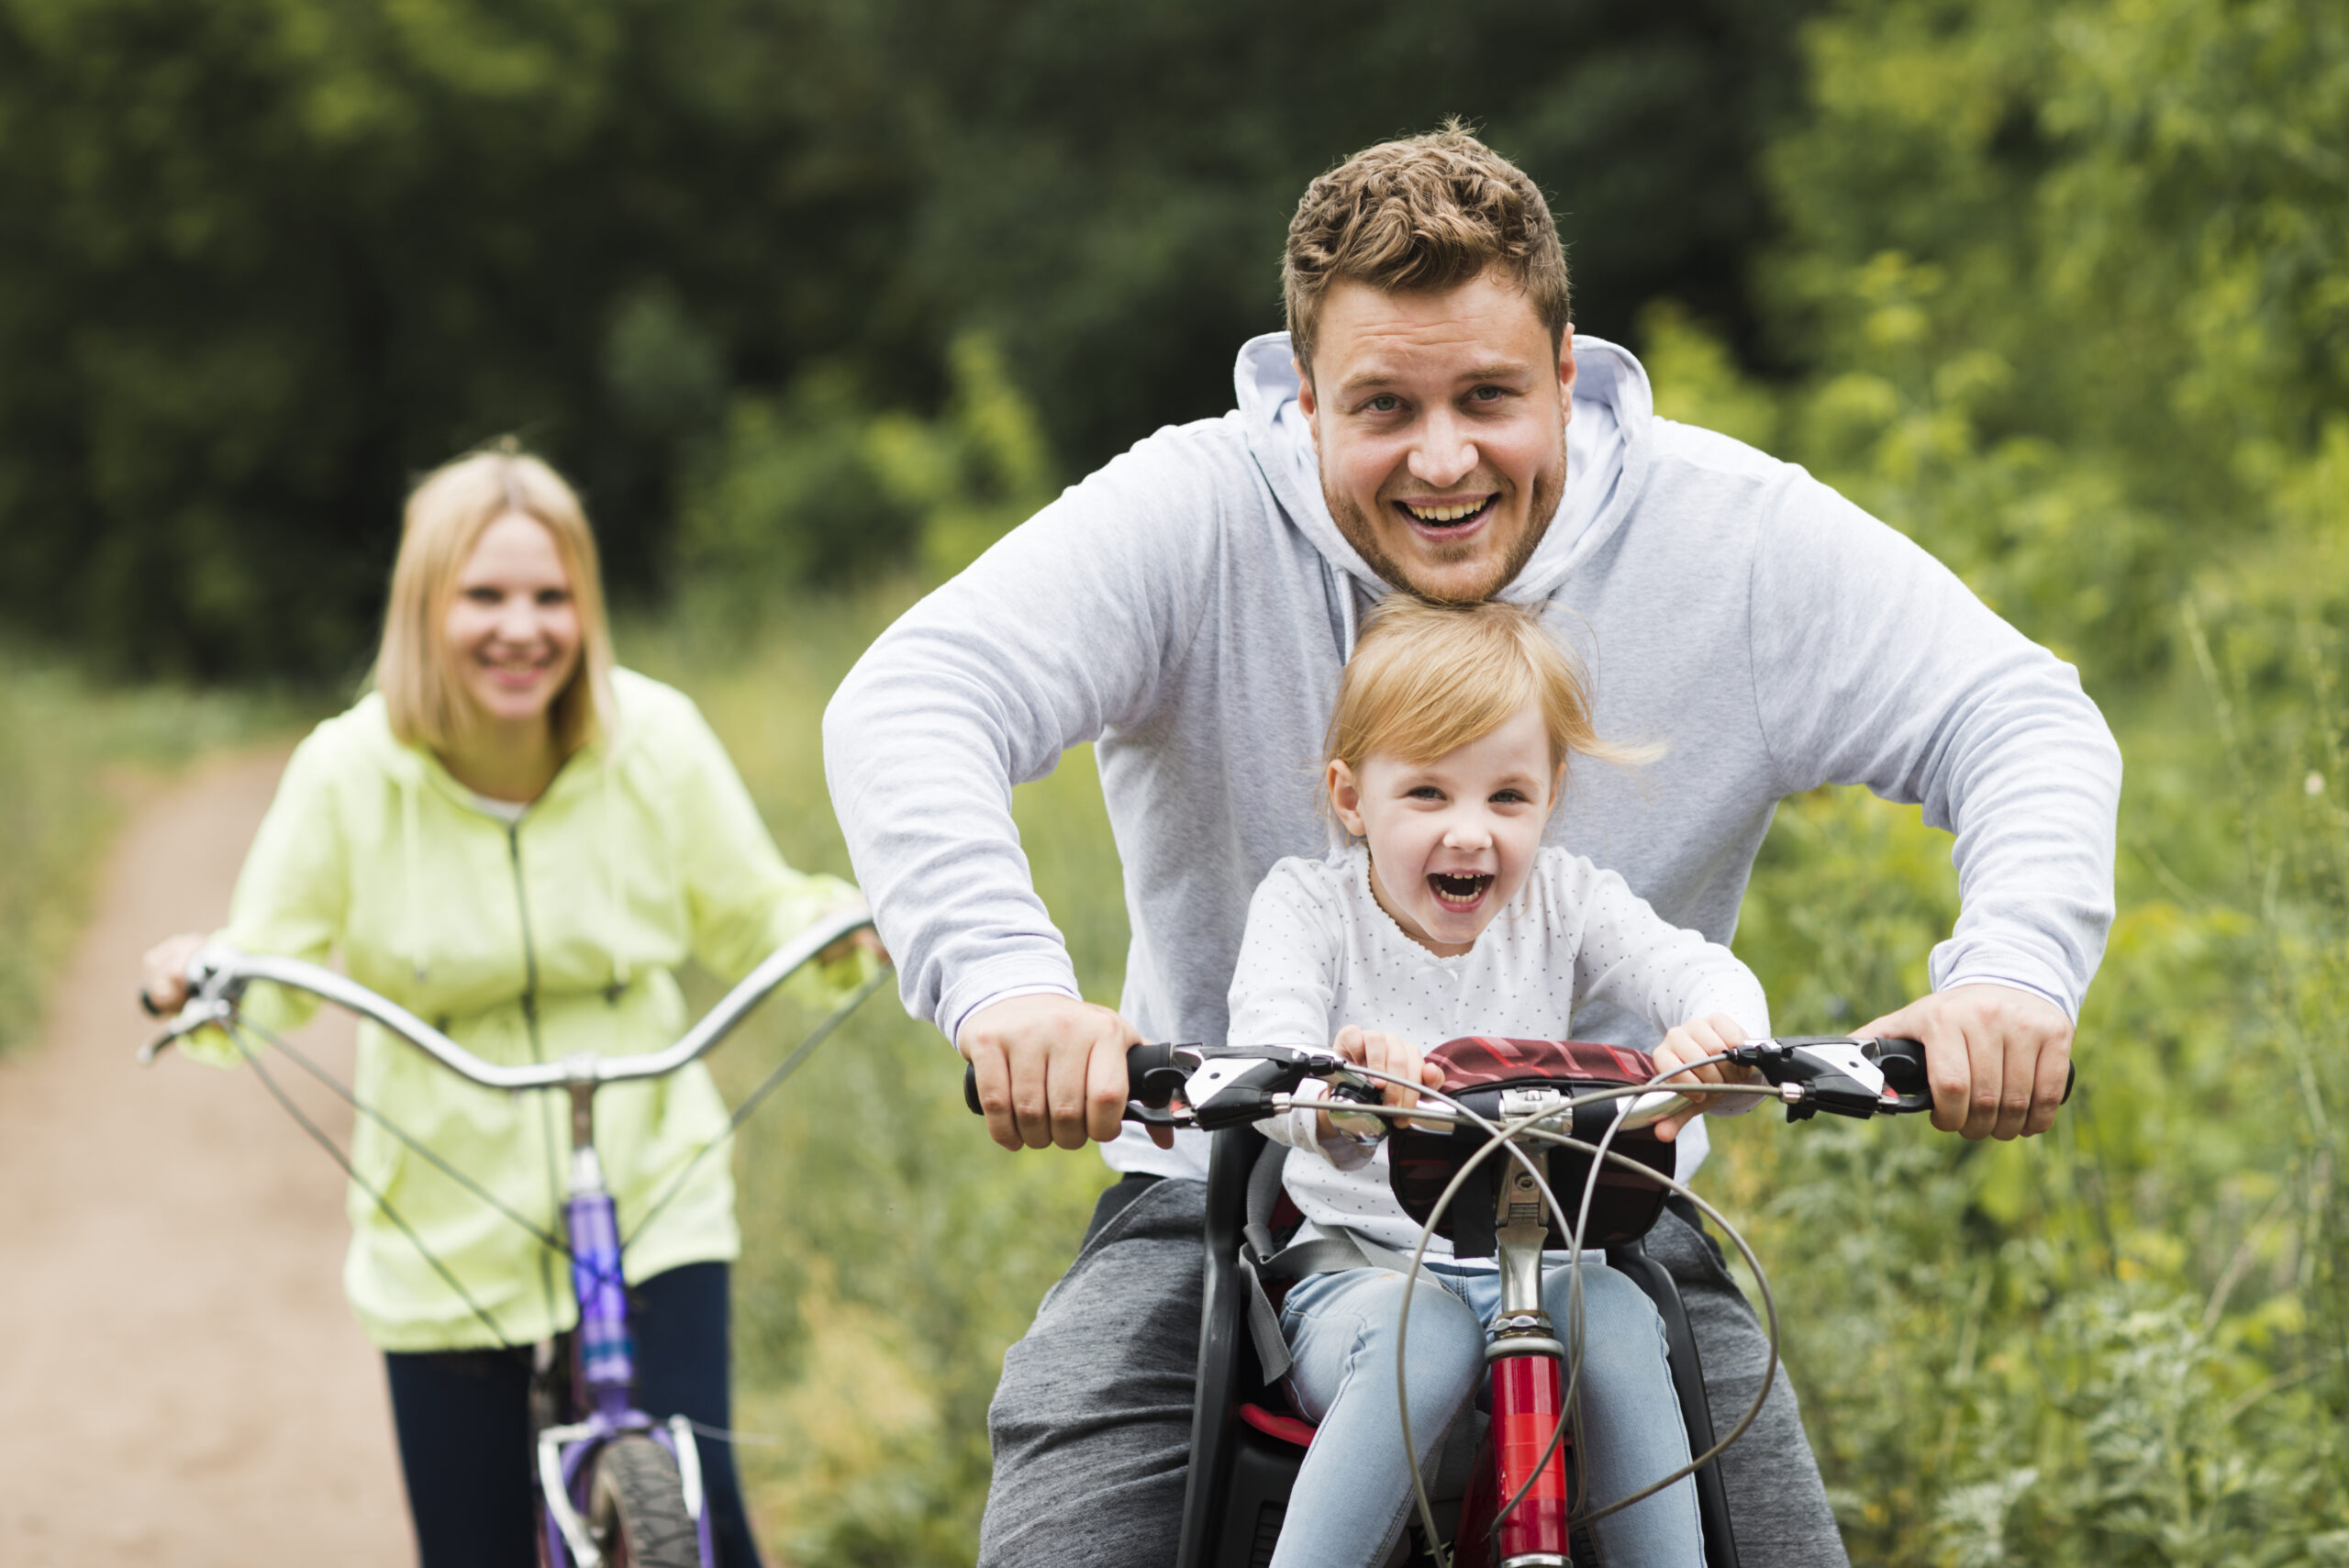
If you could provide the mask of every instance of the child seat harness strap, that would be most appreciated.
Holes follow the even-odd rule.
[[[1249,1328],[1266,1382],[1278,1382],[1293,1364],[1266,1283],[1285,1285],[1315,1274],[1375,1267],[1408,1274],[1411,1258],[1344,1231],[1282,1248],[1275,1246],[1270,1225],[1282,1191],[1282,1177],[1289,1148],[1269,1140],[1255,1161],[1248,1185],[1244,1240],[1239,1251],[1240,1270],[1247,1283]]]

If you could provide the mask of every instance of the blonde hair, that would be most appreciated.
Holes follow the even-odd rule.
[[[1523,172],[1487,147],[1454,117],[1435,132],[1370,146],[1311,182],[1300,201],[1288,229],[1283,268],[1285,305],[1294,353],[1310,375],[1321,305],[1331,283],[1350,278],[1386,291],[1442,291],[1465,284],[1497,264],[1524,293],[1557,344],[1569,324],[1569,282],[1564,251],[1541,190]]]
[[[1467,606],[1436,605],[1398,592],[1370,612],[1345,671],[1325,743],[1324,764],[1341,761],[1357,774],[1371,755],[1386,754],[1419,765],[1494,732],[1531,701],[1543,716],[1553,771],[1575,754],[1620,763],[1648,760],[1653,751],[1604,742],[1593,725],[1585,681],[1574,660],[1531,608],[1492,600]]]
[[[447,667],[443,629],[458,578],[491,523],[518,513],[540,524],[551,537],[568,578],[580,630],[579,664],[549,709],[558,748],[565,757],[607,731],[612,709],[610,680],[612,658],[596,544],[578,497],[559,474],[510,437],[440,466],[417,484],[408,497],[373,684],[384,697],[394,735],[404,743],[445,750],[465,712],[463,690]]]

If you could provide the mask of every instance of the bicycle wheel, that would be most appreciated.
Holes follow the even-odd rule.
[[[589,1495],[588,1524],[610,1568],[700,1568],[696,1528],[687,1512],[675,1459],[650,1438],[633,1433],[618,1438],[597,1453]]]

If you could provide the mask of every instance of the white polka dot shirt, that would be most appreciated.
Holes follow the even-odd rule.
[[[1602,1000],[1647,1019],[1659,1040],[1670,1028],[1719,1012],[1735,1018],[1752,1040],[1769,1034],[1767,1002],[1757,978],[1725,948],[1664,921],[1615,873],[1560,848],[1542,848],[1524,887],[1463,955],[1441,958],[1410,940],[1377,903],[1370,886],[1368,850],[1360,843],[1325,862],[1291,858],[1276,862],[1254,894],[1230,995],[1231,1043],[1327,1046],[1347,1024],[1397,1034],[1424,1052],[1452,1039],[1471,1035],[1565,1040],[1577,1007]],[[1259,1124],[1266,1135],[1298,1151],[1285,1169],[1286,1188],[1314,1229],[1346,1228],[1380,1245],[1406,1251],[1417,1243],[1419,1229],[1390,1193],[1384,1140],[1371,1152],[1347,1140],[1319,1145],[1310,1106]],[[1686,1181],[1706,1149],[1700,1118],[1678,1140],[1677,1173]],[[1440,1238],[1430,1253],[1450,1252]]]

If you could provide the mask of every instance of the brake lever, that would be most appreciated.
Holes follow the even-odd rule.
[[[1252,1122],[1277,1113],[1275,1098],[1293,1094],[1307,1079],[1342,1070],[1349,1064],[1327,1050],[1271,1046],[1188,1048],[1200,1060],[1200,1066],[1186,1081],[1181,1095],[1196,1127],[1208,1131]]]
[[[150,1066],[161,1053],[186,1036],[213,1024],[225,1022],[230,1012],[229,1007],[219,999],[198,995],[190,998],[166,1026],[142,1045],[136,1054],[137,1064]]]
[[[244,986],[233,978],[234,971],[208,943],[190,959],[184,973],[189,992],[176,1016],[136,1052],[138,1065],[150,1066],[158,1056],[178,1040],[204,1028],[227,1022],[232,1016]],[[140,1004],[152,1017],[156,1013],[142,986]]]
[[[1840,1035],[1774,1038],[1732,1047],[1726,1054],[1731,1062],[1757,1069],[1767,1082],[1786,1092],[1787,1120],[1808,1119],[1820,1111],[1859,1118],[1931,1107],[1929,1093],[1921,1106],[1906,1103],[1882,1066],[1865,1052],[1864,1046],[1881,1043]]]
[[[1731,1061],[1757,1068],[1772,1084],[1799,1090],[1799,1097],[1788,1100],[1788,1120],[1805,1119],[1821,1110],[1854,1118],[1926,1113],[1934,1107],[1922,1042],[1900,1037],[1785,1037],[1732,1048],[1727,1054]],[[2067,1102],[2076,1083],[2076,1064],[2067,1063],[2067,1080],[2061,1103]]]

